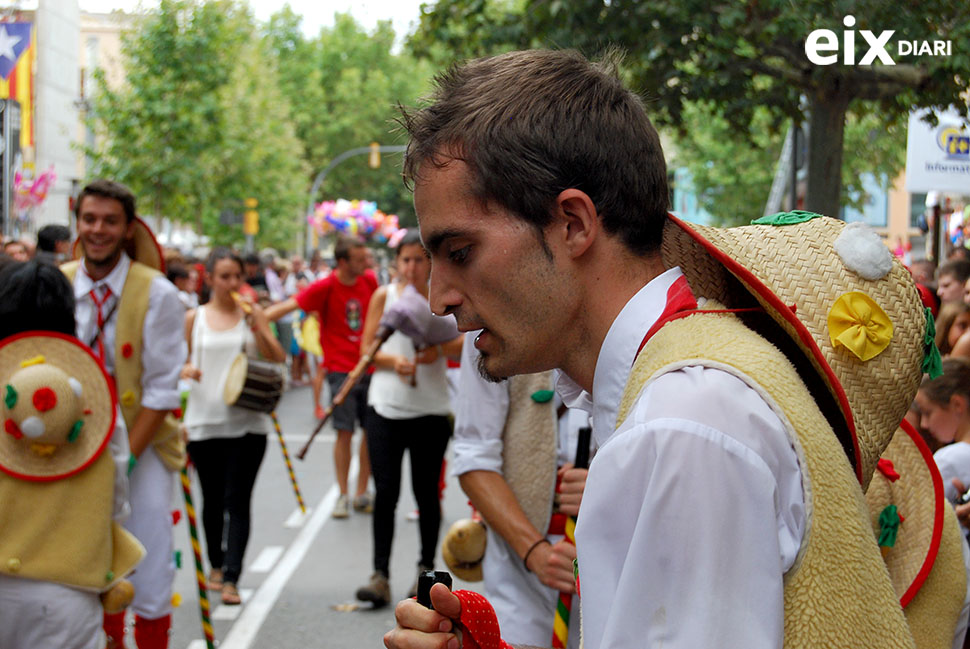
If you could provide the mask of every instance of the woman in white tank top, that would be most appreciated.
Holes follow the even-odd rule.
[[[389,562],[394,530],[395,510],[399,495],[404,450],[409,452],[412,488],[419,510],[420,555],[418,559],[419,570],[433,568],[441,519],[438,485],[444,455],[451,432],[450,405],[446,375],[446,357],[459,358],[463,338],[459,336],[446,344],[418,351],[409,337],[395,331],[374,356],[375,371],[370,382],[366,423],[366,436],[376,490],[373,517],[373,574],[368,583],[357,590],[357,598],[379,607],[389,603]],[[361,341],[362,350],[370,346],[383,313],[410,283],[427,299],[430,263],[416,231],[405,234],[396,250],[397,282],[378,288],[371,299]],[[415,579],[410,596],[416,592]]]
[[[238,581],[250,530],[250,505],[253,485],[266,448],[266,434],[272,429],[268,415],[225,404],[222,396],[226,377],[233,360],[245,348],[251,356],[257,350],[262,357],[275,362],[283,362],[284,353],[259,305],[237,296],[243,280],[243,262],[237,255],[228,249],[215,249],[207,265],[207,277],[211,290],[209,302],[186,314],[186,338],[189,345],[189,360],[182,372],[183,378],[191,379],[184,421],[189,435],[188,452],[197,470],[202,490],[202,517],[210,566],[209,588],[220,589],[223,604],[239,604]],[[223,531],[228,512],[227,548],[222,549]]]

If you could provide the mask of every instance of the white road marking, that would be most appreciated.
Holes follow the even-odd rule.
[[[220,644],[220,649],[249,649],[288,581],[299,566],[322,527],[330,520],[332,511],[339,494],[337,486],[333,485],[323,497],[305,526],[301,530],[276,566],[243,609],[223,641]],[[359,467],[358,458],[354,455],[350,469],[350,480],[354,479]]]
[[[269,572],[282,554],[284,550],[284,546],[266,546],[259,554],[249,567],[250,572],[261,573]]]
[[[190,642],[187,649],[207,649],[207,645],[205,640],[197,639]]]
[[[298,508],[294,510],[284,523],[284,527],[289,528],[300,528],[312,514],[313,508],[311,507],[307,509],[305,514]]]

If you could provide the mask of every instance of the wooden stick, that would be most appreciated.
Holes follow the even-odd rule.
[[[325,409],[323,418],[318,423],[305,444],[296,456],[299,460],[303,460],[311,444],[333,412],[335,408],[343,404],[352,388],[357,384],[372,361],[374,356],[393,331],[390,327],[380,326],[377,331],[374,340],[341,385],[337,393],[333,398],[331,404]]]

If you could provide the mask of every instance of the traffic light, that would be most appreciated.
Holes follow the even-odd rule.
[[[246,198],[243,203],[247,209],[243,214],[243,233],[246,235],[256,235],[259,231],[259,215],[255,208],[258,206],[258,200],[255,198]]]
[[[381,163],[380,150],[380,146],[378,142],[372,142],[370,145],[370,150],[368,163],[370,168],[374,169],[378,169]]]

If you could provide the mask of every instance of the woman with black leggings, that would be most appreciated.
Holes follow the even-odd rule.
[[[376,490],[373,517],[373,576],[356,593],[358,599],[372,602],[376,608],[390,602],[389,566],[404,451],[409,451],[412,490],[419,509],[420,555],[418,559],[418,571],[433,568],[441,520],[438,485],[442,462],[451,432],[449,395],[446,377],[446,356],[460,356],[462,338],[417,352],[411,339],[399,332],[394,332],[374,357],[375,369],[368,392],[367,440]],[[370,346],[384,311],[394,303],[409,284],[427,299],[430,263],[416,231],[405,234],[396,250],[397,282],[379,288],[372,297],[362,337],[362,350]],[[411,590],[416,592],[416,581]]]
[[[189,344],[189,361],[181,373],[191,384],[185,418],[189,438],[188,451],[199,477],[202,491],[202,516],[207,552],[210,563],[209,588],[220,590],[222,603],[233,605],[241,603],[237,586],[250,530],[251,495],[258,470],[265,452],[267,435],[272,425],[267,415],[225,404],[222,397],[229,366],[243,349],[276,362],[284,361],[284,353],[259,305],[247,302],[245,310],[237,291],[243,282],[243,263],[239,257],[227,249],[215,249],[206,268],[211,292],[210,302],[186,314],[186,337]]]

